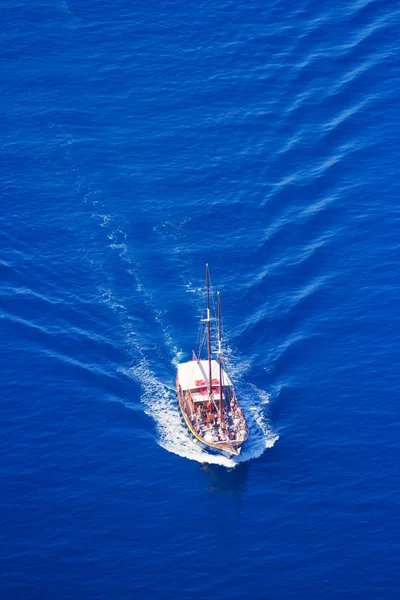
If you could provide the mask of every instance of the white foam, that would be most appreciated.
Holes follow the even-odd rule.
[[[200,294],[204,292],[204,288],[200,287],[193,287],[193,286],[192,282],[190,282],[185,285],[186,289],[186,293],[191,293]]]
[[[123,310],[124,310],[124,306],[116,301],[111,290],[107,288],[103,288],[102,286],[98,288],[101,295],[101,301],[105,303],[110,309],[116,312]]]
[[[114,250],[120,250],[119,255],[120,257],[125,259],[126,261],[126,256],[128,252],[128,249],[126,244],[124,243],[116,244],[118,243],[113,243],[108,246],[108,247]],[[128,258],[128,262],[130,262],[129,260]]]
[[[273,432],[269,422],[263,410],[263,406],[270,400],[267,393],[253,385],[247,386],[247,390],[240,390],[240,402],[245,414],[249,429],[249,439],[245,444],[239,457],[228,458],[222,455],[209,454],[196,443],[183,422],[179,409],[175,390],[158,380],[149,367],[148,361],[144,357],[138,364],[126,369],[120,369],[124,374],[136,380],[141,386],[144,391],[141,400],[145,406],[145,412],[154,419],[157,427],[158,437],[158,442],[163,448],[180,456],[200,463],[217,464],[232,469],[240,463],[257,458],[268,448],[272,447],[279,437]]]
[[[99,223],[100,227],[104,227],[107,226],[107,225],[111,219],[111,217],[109,214],[105,214],[95,213],[96,212],[92,213],[92,218],[97,218],[102,219],[102,222]]]

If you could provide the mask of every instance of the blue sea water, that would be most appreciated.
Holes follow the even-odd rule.
[[[400,597],[399,464],[400,221],[399,186],[400,4],[375,0],[215,2],[44,0],[4,1],[1,9],[1,256],[0,596],[1,600],[187,598],[230,599],[396,599]],[[206,261],[210,263],[214,288],[221,291],[232,375],[250,426],[250,437],[238,461],[209,456],[193,444],[179,416],[174,389],[176,363],[189,358],[195,343]]]

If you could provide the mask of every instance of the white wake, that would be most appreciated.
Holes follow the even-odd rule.
[[[158,443],[165,449],[182,457],[202,463],[216,464],[232,468],[243,462],[257,458],[268,448],[272,447],[277,440],[279,436],[274,433],[265,413],[265,405],[270,401],[267,393],[253,385],[246,386],[242,385],[237,388],[238,397],[245,414],[249,429],[249,437],[243,448],[239,457],[228,458],[222,455],[209,454],[194,442],[181,417],[175,390],[159,381],[149,367],[147,360],[143,359],[140,363],[128,369],[120,369],[123,373],[138,382],[144,391],[141,399],[145,406],[145,412],[155,420],[158,433]]]

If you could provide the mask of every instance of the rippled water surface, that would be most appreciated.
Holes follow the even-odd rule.
[[[399,599],[399,321],[400,233],[399,182],[400,6],[395,2],[345,0],[337,3],[239,1],[183,3],[168,1],[95,3],[84,0],[5,1],[2,13],[0,180],[2,202],[0,270],[1,384],[1,508],[0,597],[6,599],[212,599]],[[221,291],[232,375],[250,426],[250,437],[239,460],[207,455],[192,442],[180,418],[174,388],[176,363],[189,358],[196,342],[205,263],[210,262],[213,286]]]

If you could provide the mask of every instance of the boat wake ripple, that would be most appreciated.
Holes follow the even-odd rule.
[[[157,431],[157,443],[165,449],[182,457],[202,463],[218,464],[232,469],[240,463],[260,457],[266,449],[273,446],[278,437],[273,431],[267,417],[265,408],[269,401],[269,395],[255,386],[242,383],[250,365],[247,360],[229,362],[240,403],[244,411],[249,430],[249,439],[243,447],[241,456],[232,458],[208,453],[197,444],[186,427],[181,416],[173,384],[174,375],[170,381],[165,369],[165,359],[170,365],[167,372],[175,374],[176,365],[181,359],[180,352],[174,343],[168,326],[163,321],[163,312],[157,307],[153,296],[146,288],[139,271],[139,266],[131,252],[126,235],[116,223],[111,215],[93,213],[93,218],[101,220],[98,224],[105,233],[107,247],[118,255],[139,296],[148,316],[154,323],[153,332],[158,331],[158,337],[161,342],[158,355],[150,358],[150,344],[146,344],[146,331],[141,328],[140,320],[134,318],[125,304],[126,299],[121,296],[110,281],[107,289],[99,288],[101,298],[119,318],[122,329],[125,333],[125,344],[132,359],[131,365],[119,368],[119,372],[137,382],[143,391],[141,398],[145,411],[155,422]],[[140,332],[136,330],[139,326]]]

